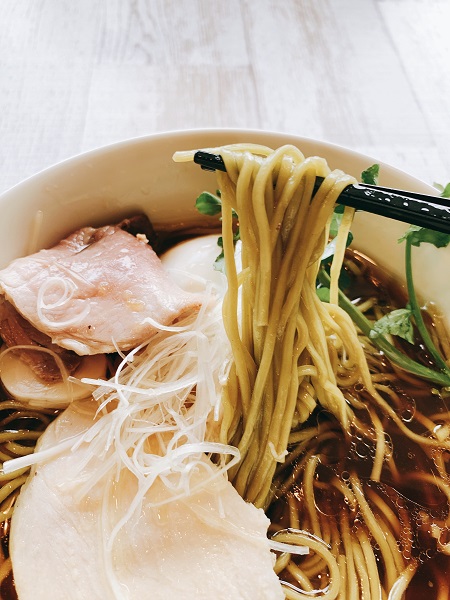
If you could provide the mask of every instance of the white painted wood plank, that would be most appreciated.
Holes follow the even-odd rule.
[[[104,13],[101,28],[101,43],[98,49],[97,58],[99,63],[147,65],[164,67],[188,65],[195,66],[205,65],[214,66],[241,67],[248,64],[244,27],[241,15],[241,2],[237,0],[216,1],[211,0],[138,0],[127,2],[120,0],[108,0],[104,5]]]
[[[254,88],[248,68],[216,68],[208,66],[173,68],[169,71],[154,67],[128,65],[124,68],[113,65],[95,67],[91,88],[82,147],[86,149],[131,137],[169,130],[209,127],[226,127],[259,128],[260,124],[256,109],[257,101]]]
[[[52,163],[84,150],[125,138],[172,129],[206,127],[241,127],[274,129],[327,140],[365,152],[427,180],[450,178],[450,149],[448,143],[450,125],[448,68],[450,56],[448,32],[450,3],[445,0],[286,0],[281,3],[274,0],[107,0],[1,0],[0,17],[0,191]]]
[[[4,0],[1,5],[0,36],[0,190],[2,191],[28,176],[79,151],[86,113],[94,50],[98,44],[95,18],[98,13],[98,7],[86,0],[75,3],[38,0],[34,2]]]
[[[269,0],[257,3],[249,3],[247,22],[252,24],[249,35],[253,62],[264,124],[269,121],[279,129],[297,132],[352,146],[397,143],[421,144],[430,136],[427,124],[381,19],[374,1],[331,0],[317,3],[293,3],[294,12],[275,9]],[[268,40],[264,45],[259,43],[260,39]],[[283,35],[276,35],[276,31],[283,31]]]
[[[436,164],[439,178],[446,177],[450,180],[450,61],[450,2],[446,0],[404,0],[400,1],[390,0],[379,0],[380,11],[412,91],[417,100],[430,134],[428,141],[434,144],[438,158],[443,164],[442,175],[440,165]]]
[[[87,95],[90,83],[90,75],[82,65],[72,65],[69,73],[64,65],[30,62],[2,66],[0,81],[0,141],[0,173],[1,191],[42,169],[75,153],[79,150],[86,112]]]

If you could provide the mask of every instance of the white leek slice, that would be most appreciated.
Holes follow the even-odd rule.
[[[1,380],[7,392],[15,399],[36,408],[66,408],[72,401],[86,398],[91,395],[94,387],[77,381],[83,378],[90,378],[94,379],[105,378],[107,364],[105,356],[101,354],[83,357],[80,365],[69,380],[49,383],[44,381],[37,377],[30,367],[12,352],[8,351],[1,358]]]

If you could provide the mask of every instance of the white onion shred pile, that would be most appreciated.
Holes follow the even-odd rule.
[[[79,464],[79,473],[73,473],[74,491],[81,499],[108,473],[115,472],[115,480],[119,481],[121,470],[126,469],[136,477],[138,489],[134,502],[118,524],[118,528],[140,511],[144,496],[158,477],[170,493],[155,506],[191,495],[196,490],[191,486],[190,477],[196,468],[209,471],[209,477],[202,480],[202,487],[225,472],[239,460],[239,451],[234,447],[218,443],[211,439],[220,414],[221,388],[226,380],[231,358],[229,343],[224,330],[221,311],[223,303],[211,294],[197,315],[191,316],[172,327],[158,326],[159,331],[148,345],[143,344],[124,357],[113,379],[107,381],[83,379],[83,383],[98,386],[93,395],[99,404],[96,418],[89,430],[42,452],[5,462],[3,468],[6,473],[54,458],[69,448],[74,452],[83,444],[89,443],[88,459]],[[86,464],[91,460],[102,465],[101,469],[85,470]],[[205,455],[215,455],[215,463],[203,460]],[[85,472],[94,473],[86,479]]]

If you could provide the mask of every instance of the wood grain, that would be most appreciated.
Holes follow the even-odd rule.
[[[338,143],[389,162],[429,182],[450,180],[450,82],[448,78],[450,7],[448,0],[231,0],[76,0],[2,0],[0,26],[0,192],[39,170],[82,151],[127,138],[167,130],[206,127],[242,127],[284,131]]]

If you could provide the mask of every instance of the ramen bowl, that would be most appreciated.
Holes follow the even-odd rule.
[[[339,146],[324,142],[281,133],[246,130],[181,130],[128,140],[79,155],[51,167],[20,183],[0,196],[0,267],[4,267],[14,258],[54,243],[78,227],[115,222],[125,216],[142,212],[148,215],[155,228],[164,227],[183,229],[198,221],[198,214],[194,206],[195,200],[201,190],[215,191],[215,175],[202,170],[192,163],[176,163],[171,159],[175,151],[189,149],[206,148],[247,141],[275,148],[284,144],[294,144],[307,156],[323,156],[332,169],[338,168],[359,179],[362,171],[378,160]],[[403,251],[397,241],[404,233],[407,225],[383,217],[357,212],[353,228],[354,238],[353,247],[368,255],[398,278],[404,278]],[[436,252],[434,247],[424,245],[414,263],[416,287],[435,301],[450,315],[450,278],[442,277],[449,259],[448,252]],[[385,186],[436,195],[436,190],[426,183],[389,165],[381,163],[379,184]]]
[[[328,143],[275,132],[224,129],[220,130],[199,130],[170,132],[133,139],[85,153],[53,166],[21,183],[0,196],[0,268],[5,267],[14,259],[53,245],[78,228],[116,223],[126,217],[141,213],[147,214],[155,230],[186,231],[198,225],[200,217],[195,207],[195,199],[203,190],[216,191],[216,174],[201,170],[196,164],[174,162],[172,156],[177,151],[217,147],[234,143],[249,142],[274,148],[287,144],[296,145],[305,156],[320,156],[326,159],[331,169],[340,169],[359,179],[362,172],[378,160]],[[358,211],[353,224],[353,248],[378,265],[400,284],[404,281],[404,245],[397,243],[407,228],[407,224]],[[449,320],[450,316],[450,249],[437,249],[427,244],[414,253],[414,277],[416,288],[421,298],[435,302]],[[432,194],[437,193],[430,185],[381,162],[379,183],[384,186]]]

